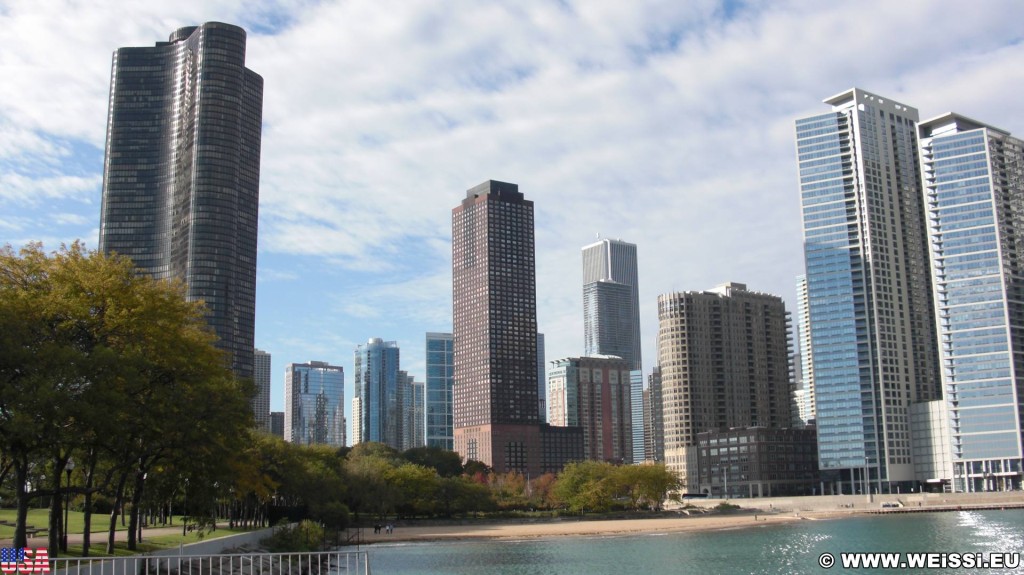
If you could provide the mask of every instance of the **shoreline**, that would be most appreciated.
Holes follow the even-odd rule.
[[[358,540],[360,546],[384,543],[441,542],[479,540],[524,540],[561,537],[624,536],[651,534],[726,530],[791,524],[800,521],[814,521],[920,512],[948,512],[990,509],[1024,509],[1024,491],[979,494],[909,494],[788,497],[728,500],[739,509],[722,512],[710,511],[723,500],[692,501],[688,509],[670,509],[656,517],[622,517],[611,519],[593,519],[570,517],[523,520],[516,519],[424,524],[403,522],[396,525],[393,534],[373,534],[373,527],[363,527]],[[882,508],[882,502],[899,503],[900,508]]]
[[[728,530],[783,525],[806,520],[821,520],[864,515],[858,511],[839,513],[801,513],[785,512],[765,513],[742,510],[736,512],[669,517],[602,519],[553,518],[549,520],[520,523],[489,522],[472,525],[396,525],[393,534],[374,534],[371,528],[364,528],[359,545],[417,542],[421,543],[481,540],[526,540],[569,537],[618,536]]]

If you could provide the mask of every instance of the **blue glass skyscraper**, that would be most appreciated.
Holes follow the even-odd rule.
[[[944,393],[952,442],[953,482],[954,491],[995,491],[1020,490],[1022,485],[1022,431],[1024,379],[1024,243],[1024,143],[1007,132],[953,113],[920,124],[921,163],[926,197]]]
[[[854,88],[826,100],[832,111],[795,122],[804,237],[809,322],[819,446],[819,462],[828,490],[847,493],[889,490],[900,481],[914,481],[909,414],[909,404],[938,398],[938,361],[927,250],[923,199],[917,156],[917,109]]]
[[[344,408],[344,373],[342,367],[330,365],[326,362],[312,361],[305,364],[289,364],[286,369],[285,384],[285,404],[284,423],[285,441],[303,445],[324,444],[340,447],[346,444]]]
[[[367,344],[357,346],[354,359],[355,374],[354,378],[355,392],[360,399],[361,411],[361,441],[384,443],[400,451],[403,447],[402,423],[403,415],[401,408],[399,384],[402,383],[399,378],[400,362],[399,346],[393,341],[386,342],[379,338],[371,338]]]
[[[453,341],[452,334],[428,332],[426,338],[426,446],[453,450],[453,400],[452,396],[453,374]]]

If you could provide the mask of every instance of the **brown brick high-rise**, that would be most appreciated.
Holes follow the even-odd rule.
[[[541,427],[538,413],[536,291],[535,287],[533,202],[525,200],[515,184],[488,180],[469,190],[465,199],[452,212],[453,248],[454,406],[454,446],[463,458],[481,461],[501,472],[513,470],[538,474],[542,468]]]

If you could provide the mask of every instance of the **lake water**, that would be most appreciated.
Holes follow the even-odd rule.
[[[373,575],[475,575],[479,574],[602,575],[843,573],[841,562],[827,572],[817,564],[822,553],[833,553],[838,563],[842,552],[889,552],[1024,553],[1024,510],[898,514],[889,516],[866,516],[704,532],[598,537],[574,537],[520,540],[377,544],[367,547]],[[974,569],[859,569],[857,573],[1024,573],[1024,565],[1013,569],[984,570]]]

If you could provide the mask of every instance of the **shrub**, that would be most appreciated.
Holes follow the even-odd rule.
[[[296,524],[279,524],[270,537],[264,539],[259,543],[272,552],[294,552],[315,551],[319,550],[324,540],[324,532],[322,527],[316,523],[308,520],[304,520]]]

